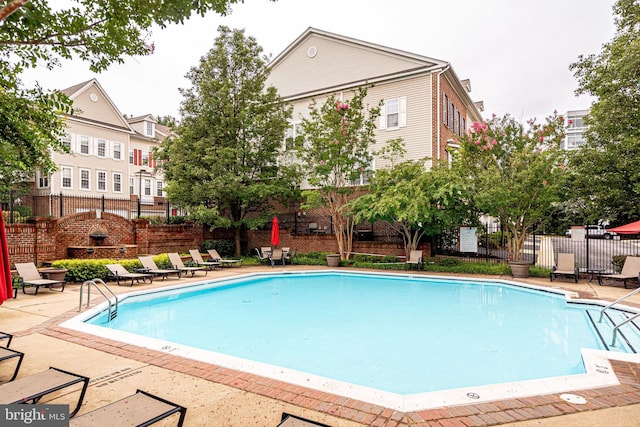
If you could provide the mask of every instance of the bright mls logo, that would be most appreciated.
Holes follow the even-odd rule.
[[[11,404],[9,405],[0,405],[0,425],[8,427],[22,426],[43,427],[69,427],[69,405],[42,405],[20,404]]]

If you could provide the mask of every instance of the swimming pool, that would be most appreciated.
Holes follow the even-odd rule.
[[[279,274],[260,274],[149,293],[132,294],[121,302],[118,317],[110,323],[106,322],[104,307],[89,312],[66,325],[93,333],[262,375],[378,402],[402,410],[423,405],[426,397],[452,403],[451,393],[473,399],[477,396],[495,395],[498,388],[511,391],[543,386],[549,393],[548,377],[561,378],[564,386],[578,387],[595,374],[599,382],[615,381],[603,353],[604,345],[590,323],[587,311],[598,312],[599,306],[568,303],[563,293],[539,291],[503,282],[416,277],[408,275],[318,272]],[[615,351],[626,352],[625,344],[621,342]]]

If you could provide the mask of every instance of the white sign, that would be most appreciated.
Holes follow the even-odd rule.
[[[478,241],[476,233],[478,227],[459,227],[459,251],[465,253],[478,253]]]

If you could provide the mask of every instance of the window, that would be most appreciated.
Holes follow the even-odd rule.
[[[459,112],[455,106],[452,108],[454,109],[454,113],[453,120],[454,120],[453,125],[453,132],[457,135],[459,135]]]
[[[61,138],[61,140],[62,144],[69,150],[70,153],[72,151],[71,146],[71,135],[69,134],[65,134],[65,136]]]
[[[447,95],[443,93],[442,105],[443,117],[443,123],[446,127],[448,124],[448,99]]]
[[[566,137],[567,145],[566,149],[573,149],[585,144],[582,133],[580,132],[575,132],[573,133],[568,133]]]
[[[132,164],[133,166],[135,159],[134,150],[132,149],[130,149],[129,152],[129,164]]]
[[[98,139],[97,144],[97,156],[100,157],[106,157],[106,149],[107,149],[106,145],[107,145],[106,141],[102,139]]]
[[[61,187],[67,189],[73,188],[72,187],[72,168],[70,167],[64,167],[64,165],[61,169]]]
[[[113,173],[113,192],[117,193],[121,193],[122,191],[122,174],[117,172]]]
[[[453,129],[453,124],[454,108],[453,104],[451,100],[449,100],[449,103],[447,108],[448,112],[448,127],[449,129]]]
[[[114,142],[113,145],[113,158],[116,160],[122,160],[122,144],[118,142]]]
[[[144,182],[144,195],[147,196],[151,196],[151,180],[149,179],[145,179]]]
[[[399,97],[401,98],[386,99],[382,106],[380,113],[380,129],[397,129],[406,126],[406,97]]]
[[[156,191],[157,197],[163,197],[163,181],[156,181]]]
[[[90,171],[87,169],[80,169],[80,189],[85,190],[90,190]]]
[[[49,186],[49,176],[47,175],[43,175],[39,170],[37,173],[37,187],[40,188],[48,188]]]
[[[391,128],[398,127],[399,107],[399,103],[398,99],[391,99],[386,102],[386,116],[387,128]]]
[[[89,154],[89,137],[85,136],[80,136],[80,153],[85,154]]]
[[[102,191],[102,192],[106,191],[107,187],[106,179],[107,173],[104,171],[97,171],[97,183],[96,185],[97,191]]]
[[[129,194],[134,194],[134,178],[129,178]]]
[[[145,135],[148,136],[154,136],[154,123],[149,121],[146,121],[145,124]]]
[[[147,166],[149,165],[149,154],[145,152],[143,153],[142,154],[142,165]]]
[[[296,148],[299,143],[298,138],[300,138],[300,129],[301,123],[292,123],[290,127],[286,130],[285,135],[285,150],[290,150]]]

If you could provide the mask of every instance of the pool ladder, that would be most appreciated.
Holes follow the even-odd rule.
[[[83,294],[83,289],[87,286],[87,299],[86,306],[88,309],[90,302],[90,292],[92,286],[100,292],[105,299],[109,301],[108,314],[108,321],[114,320],[117,316],[118,308],[118,297],[106,284],[102,279],[97,278],[83,282],[80,289],[79,304],[78,312],[82,310]],[[111,295],[110,298],[107,293]]]
[[[616,341],[618,332],[620,327],[640,317],[640,313],[638,313],[630,317],[629,317],[617,324],[608,316],[607,316],[612,322],[614,326],[613,332],[613,336],[611,346],[615,346]],[[632,296],[640,292],[640,287],[611,303],[605,307],[600,310],[600,314],[599,318],[598,323],[601,323],[605,314],[605,311],[610,308]]]

